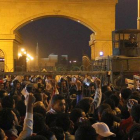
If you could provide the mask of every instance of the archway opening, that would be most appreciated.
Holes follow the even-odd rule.
[[[31,55],[35,57],[34,61],[36,63],[30,62],[27,63],[28,67],[27,65],[28,70],[37,69],[32,66],[37,66],[37,62],[40,69],[40,70],[44,68],[46,69],[51,61],[52,61],[57,58],[57,62],[64,58],[65,58],[67,63],[74,62],[70,65],[77,63],[79,65],[81,65],[82,60],[82,56],[85,54],[89,56],[90,58],[91,54],[91,51],[89,45],[90,36],[93,32],[93,30],[89,29],[90,28],[86,26],[79,20],[75,20],[67,18],[61,17],[49,17],[40,19],[36,20],[33,20],[29,23],[19,29],[18,30],[18,31],[21,35],[23,40],[23,44],[19,47],[21,48],[25,48],[27,52],[27,53],[31,53]],[[52,64],[52,68],[55,65],[50,63],[50,67]],[[63,69],[65,68],[62,65]],[[49,63],[48,59],[50,59]],[[51,70],[53,69],[48,69]]]

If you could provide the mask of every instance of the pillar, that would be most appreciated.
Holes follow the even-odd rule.
[[[17,58],[18,60],[18,45],[22,42],[20,36],[15,34],[0,34],[0,48],[4,53],[4,60],[5,58],[4,65],[4,71],[7,72],[13,72],[15,68],[15,63]]]

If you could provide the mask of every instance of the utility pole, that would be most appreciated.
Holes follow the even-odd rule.
[[[140,31],[140,0],[138,0],[138,12],[137,25],[137,29],[139,29]]]

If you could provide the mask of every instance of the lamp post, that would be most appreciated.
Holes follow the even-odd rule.
[[[22,71],[26,71],[27,69],[27,65],[28,67],[27,63],[29,62],[29,67],[30,65],[30,61],[34,60],[34,59],[31,55],[27,53],[28,52],[24,50],[26,49],[22,48],[21,50],[22,51],[18,53],[19,59],[20,60],[21,58],[21,61],[22,59],[21,64],[19,60],[19,65],[22,65]],[[30,67],[29,69],[31,69]]]

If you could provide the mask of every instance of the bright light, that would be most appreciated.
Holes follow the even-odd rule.
[[[22,48],[21,51],[24,52],[26,50]]]
[[[71,63],[71,61],[68,62]]]
[[[102,51],[99,53],[101,57],[102,55],[103,57],[104,53]]]
[[[80,23],[79,19],[78,22]]]
[[[22,48],[20,53],[18,53],[19,58],[20,57],[24,55],[25,57],[26,55],[26,60],[27,62],[31,60],[34,60],[34,56],[33,58],[29,53],[28,55],[24,48]]]
[[[28,59],[30,60],[34,60],[34,58],[29,54],[27,54]]]
[[[72,62],[76,63],[78,61],[75,60]]]
[[[23,55],[20,53],[18,53],[18,56],[21,57]]]
[[[27,54],[28,57],[31,57],[30,54]]]
[[[34,60],[34,58],[32,57],[29,58],[32,60]]]

